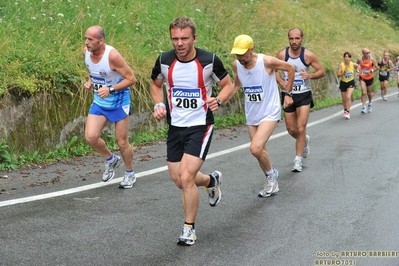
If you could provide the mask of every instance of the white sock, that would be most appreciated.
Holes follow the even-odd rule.
[[[266,172],[266,176],[272,175],[274,173],[274,169],[272,168],[271,170],[267,171]]]

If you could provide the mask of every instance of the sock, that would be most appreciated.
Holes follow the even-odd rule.
[[[346,110],[345,108],[344,111],[348,112],[347,108]]]
[[[296,155],[295,160],[297,160],[301,161],[302,157],[301,156],[297,156]]]
[[[195,229],[195,222],[193,223],[184,222],[184,224],[190,227],[192,227],[192,229]]]
[[[112,163],[114,161],[115,157],[113,153],[111,155],[107,160],[108,163]]]
[[[274,169],[272,168],[271,170],[267,171],[266,172],[266,176],[272,175],[274,173]]]
[[[125,174],[133,174],[134,176],[134,170],[125,170]]]
[[[208,175],[210,176],[210,181],[207,187],[208,188],[216,186],[215,185],[215,179],[212,175]]]

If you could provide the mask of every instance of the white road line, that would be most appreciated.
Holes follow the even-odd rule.
[[[3,207],[17,204],[30,202],[45,199],[76,193],[102,187],[121,182],[124,177],[115,178],[108,182],[102,182],[69,189],[55,192],[22,198],[4,201],[0,202],[0,207]],[[251,145],[249,143],[238,146],[224,150],[214,153],[208,155],[207,158],[208,159],[217,157],[243,149],[247,148]],[[138,178],[146,176],[165,171],[167,170],[167,165],[162,167],[157,168],[150,170],[141,172],[136,174],[136,178]],[[313,122],[307,124],[307,128],[327,121],[335,117],[342,115],[342,111],[339,112]],[[271,135],[270,139],[275,139],[287,135],[287,131],[285,131],[280,133]],[[351,106],[354,108],[361,106],[361,103],[359,103]],[[396,93],[393,93],[386,96],[396,95]],[[380,96],[379,98],[375,98],[375,100],[380,100],[381,98]]]

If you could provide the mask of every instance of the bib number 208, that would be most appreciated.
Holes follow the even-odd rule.
[[[190,109],[197,109],[198,107],[198,103],[196,99],[180,98],[178,98],[176,99],[177,107],[181,108]]]

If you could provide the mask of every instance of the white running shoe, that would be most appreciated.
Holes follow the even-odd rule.
[[[187,246],[192,245],[195,243],[196,239],[195,229],[192,228],[192,226],[184,225],[182,231],[182,233],[178,240],[177,244]]]
[[[302,164],[301,160],[294,160],[294,164],[292,168],[292,172],[301,172],[302,170]]]
[[[215,171],[210,174],[211,179],[212,178],[214,178],[215,182],[215,183],[214,187],[210,187],[210,188],[205,187],[205,188],[208,192],[208,198],[210,206],[213,207],[217,206],[220,203],[222,194],[220,188],[221,183],[222,179],[222,173],[219,171]]]
[[[361,112],[361,114],[366,114],[367,112],[366,106],[363,106]]]
[[[309,156],[310,152],[309,141],[310,143],[310,136],[308,135],[306,135],[306,141],[302,157],[305,158],[307,158]]]
[[[275,169],[274,168],[274,173],[270,175],[266,176],[266,183],[264,184],[264,188],[258,193],[258,197],[268,197],[275,193],[279,191],[278,181],[277,180],[279,177],[279,172]]]
[[[132,188],[135,182],[136,182],[136,178],[134,172],[132,173],[125,173],[123,180],[119,185],[119,188],[123,188],[125,189]]]
[[[370,102],[368,105],[368,113],[371,113],[372,111],[372,105]]]
[[[114,162],[112,163],[106,163],[105,166],[105,170],[103,174],[102,181],[106,182],[109,181],[114,178],[115,174],[115,168],[119,167],[121,165],[122,161],[121,157],[117,155],[115,155]]]
[[[349,112],[345,111],[344,113],[344,117],[347,121],[349,118]]]

